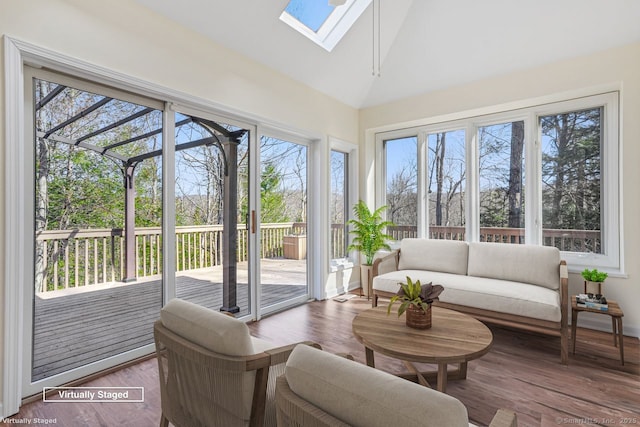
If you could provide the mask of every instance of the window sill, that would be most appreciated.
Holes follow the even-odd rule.
[[[332,259],[330,262],[330,268],[329,270],[331,273],[339,271],[348,269],[352,269],[354,267],[354,263],[351,260],[347,259]]]

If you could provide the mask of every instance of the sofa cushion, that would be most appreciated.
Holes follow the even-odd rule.
[[[255,354],[248,327],[245,323],[232,317],[178,298],[174,298],[162,308],[160,315],[161,321],[166,328],[191,341],[214,352],[232,356],[243,356]]]
[[[467,275],[468,243],[461,241],[443,240],[414,238],[406,238],[401,241],[401,249],[400,258],[398,266],[399,270],[426,270]]]
[[[560,321],[561,317],[559,296],[558,292],[540,286],[517,282],[420,270],[406,270],[387,273],[373,279],[373,289],[396,293],[399,288],[398,281],[406,281],[407,274],[413,280],[419,280],[423,283],[441,284],[445,289],[439,297],[439,301],[460,305],[555,322]]]
[[[430,282],[426,278],[430,276],[430,272],[423,270],[398,270],[379,275],[373,278],[372,283],[372,289],[393,293],[397,293],[400,288],[400,283],[407,283],[406,277],[409,276],[413,281],[420,280],[422,285]]]
[[[298,345],[293,351],[286,364],[285,373],[288,384],[293,392],[322,410],[353,426],[391,426],[395,425],[404,427],[419,426],[461,426],[468,427],[468,417],[466,409],[461,402],[450,396],[344,358],[304,345]]]
[[[445,290],[440,294],[439,301],[503,313],[527,317],[546,321],[557,322],[561,321],[560,297],[558,292],[544,287],[525,283],[468,276],[457,276],[456,280],[451,280],[444,286]],[[434,284],[440,278],[434,277]]]
[[[557,248],[544,246],[473,242],[469,244],[468,275],[534,284],[555,290],[559,289],[560,285],[559,273],[560,253]]]

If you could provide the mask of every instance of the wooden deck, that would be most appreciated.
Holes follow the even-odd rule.
[[[149,344],[153,343],[152,324],[158,318],[162,300],[162,281],[157,278],[142,280],[128,284],[113,284],[97,285],[87,288],[71,289],[46,293],[43,298],[37,295],[34,306],[34,339],[32,380],[34,381]],[[262,307],[307,294],[306,264],[304,260],[267,259],[262,261]],[[216,310],[222,306],[222,267],[213,267],[179,273],[176,277],[176,296]],[[239,316],[248,314],[249,301],[246,264],[240,264],[238,270],[237,303],[241,310]]]

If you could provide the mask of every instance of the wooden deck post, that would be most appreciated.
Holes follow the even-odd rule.
[[[125,251],[124,264],[124,275],[121,280],[124,282],[131,282],[137,280],[136,267],[135,223],[135,186],[134,175],[135,165],[125,164],[124,173],[125,199],[125,218],[124,237],[125,243],[124,247]]]
[[[224,312],[237,313],[241,310],[237,305],[237,190],[237,149],[239,142],[236,138],[227,138],[223,143],[223,147],[226,154],[227,166],[227,170],[224,179],[223,211],[223,305],[219,310]]]

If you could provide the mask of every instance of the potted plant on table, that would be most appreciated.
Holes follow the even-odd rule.
[[[353,208],[355,218],[347,222],[354,227],[349,233],[355,236],[351,243],[347,249],[349,251],[354,250],[359,251],[364,258],[364,263],[361,264],[361,283],[362,289],[367,291],[367,296],[369,296],[372,278],[371,273],[374,257],[377,251],[383,249],[391,249],[387,241],[393,237],[383,232],[386,227],[394,225],[391,221],[385,221],[382,217],[382,213],[386,208],[386,206],[382,206],[372,212],[370,210],[364,201],[360,200]]]
[[[585,280],[584,289],[585,293],[591,293],[595,295],[602,294],[602,284],[606,279],[608,277],[608,273],[599,271],[596,269],[589,269],[587,268],[580,273]]]
[[[407,276],[407,284],[400,283],[401,287],[397,294],[392,297],[387,308],[387,313],[390,314],[392,305],[397,301],[401,301],[398,311],[398,318],[406,311],[406,322],[407,326],[418,329],[427,329],[431,327],[431,305],[439,296],[444,289],[441,285],[433,285],[430,283],[422,285],[419,280],[413,282],[411,278]]]

